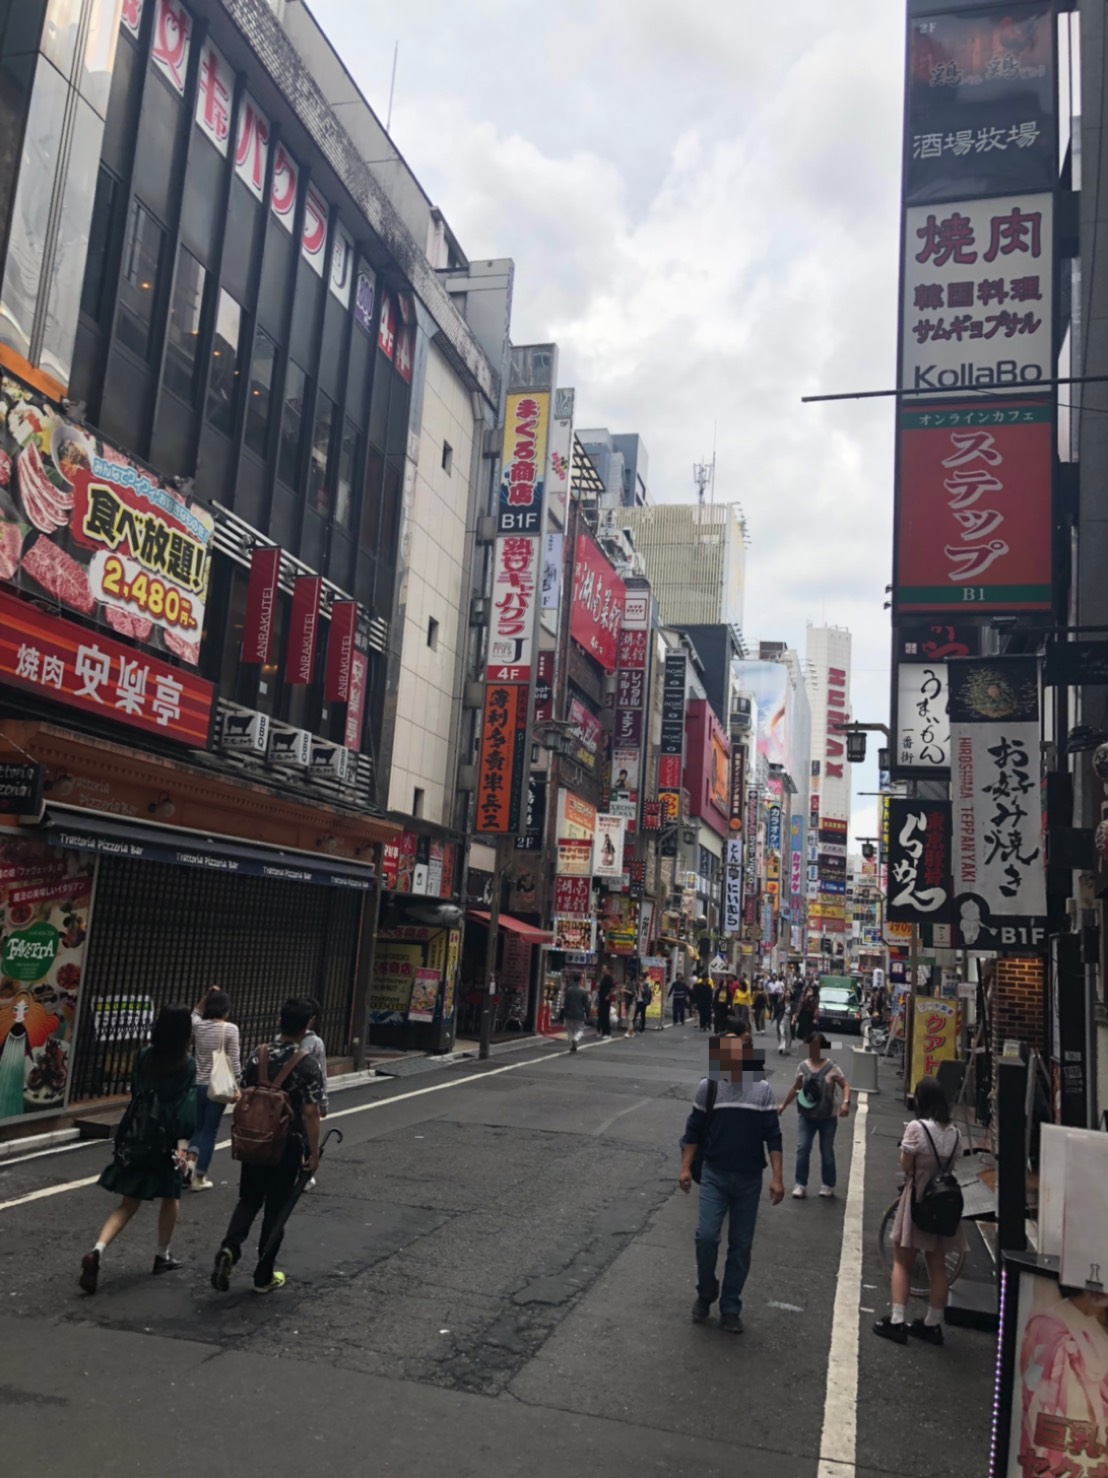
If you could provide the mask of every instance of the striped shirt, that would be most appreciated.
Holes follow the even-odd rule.
[[[714,1106],[704,1139],[707,1110],[708,1078],[703,1078],[698,1085],[682,1144],[704,1144],[704,1161],[722,1173],[758,1174],[766,1168],[765,1150],[782,1151],[782,1135],[774,1090],[764,1078],[751,1081],[749,1073],[744,1082],[735,1082],[727,1077],[720,1077]]]
[[[222,1047],[227,1053],[237,1082],[241,1080],[240,1039],[238,1026],[229,1022],[204,1018],[194,1011],[192,1015],[193,1033],[193,1049],[196,1062],[196,1082],[203,1085],[210,1083],[213,1053]]]

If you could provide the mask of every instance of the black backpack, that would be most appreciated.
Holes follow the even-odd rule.
[[[709,1078],[706,1096],[706,1111],[701,1140],[695,1151],[691,1169],[692,1180],[697,1184],[701,1184],[705,1148],[718,1094],[719,1083],[718,1079]]]
[[[114,1157],[124,1168],[150,1168],[164,1163],[172,1153],[174,1143],[171,1135],[170,1106],[153,1088],[146,1087],[134,1095],[117,1130],[114,1145]]]
[[[924,1122],[920,1120],[939,1168],[917,1197],[913,1175],[911,1203],[911,1215],[914,1225],[922,1231],[936,1236],[951,1237],[957,1233],[963,1216],[964,1200],[962,1188],[952,1172],[952,1166],[960,1145],[960,1135],[944,1167],[939,1157],[932,1137]]]
[[[834,1085],[828,1080],[833,1063],[824,1062],[817,1073],[806,1072],[799,1092],[813,1101],[812,1107],[808,1107],[798,1099],[798,1109],[801,1116],[814,1121],[821,1121],[830,1118],[833,1111],[834,1101]]]

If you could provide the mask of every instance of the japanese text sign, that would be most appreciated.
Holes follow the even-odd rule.
[[[498,508],[498,532],[530,535],[537,538],[541,533],[550,408],[550,393],[509,393],[506,404]]]
[[[906,211],[903,298],[903,356],[901,388],[916,392],[965,389],[1013,390],[1034,388],[1052,376],[1053,196],[1044,194],[956,202],[934,207],[911,207]]]
[[[369,650],[368,631],[360,624],[356,632],[350,667],[350,684],[344,730],[344,747],[356,753],[361,751],[364,723],[364,717],[369,684]]]
[[[895,797],[890,800],[890,846],[887,862],[889,877],[886,917],[895,922],[922,923],[948,923],[952,917],[951,844],[951,807],[949,802]]]
[[[744,746],[737,738],[733,738],[730,766],[729,801],[729,829],[733,832],[742,831],[745,782],[746,751]]]
[[[559,876],[555,878],[554,903],[554,915],[564,918],[589,919],[592,914],[590,881],[587,877]]]
[[[184,662],[197,664],[207,595],[213,522],[209,514],[132,462],[111,445],[65,420],[54,404],[7,375],[0,378],[0,576],[41,597],[42,591],[85,617],[97,617],[136,642],[163,647]]]
[[[518,833],[520,829],[522,788],[525,769],[525,748],[528,689],[521,684],[491,683],[486,688],[477,807],[476,829],[479,833],[492,834]]]
[[[122,724],[196,748],[207,748],[215,691],[211,684],[156,657],[40,611],[28,603],[0,592],[0,681],[109,722]]]
[[[1051,187],[1055,171],[1054,87],[1054,17],[1050,6],[1037,3],[1012,5],[978,14],[940,15],[911,21],[906,109],[908,139],[904,198],[912,203]]]
[[[183,95],[186,82],[192,27],[191,15],[180,0],[157,0],[151,55],[154,65],[178,94]]]
[[[306,194],[302,235],[302,256],[320,277],[324,276],[325,252],[328,231],[329,209],[328,204],[316,186],[309,182]]]
[[[896,520],[894,604],[899,611],[956,611],[977,614],[999,611],[1050,610],[1052,597],[1052,496],[1053,408],[1045,401],[957,403],[948,401],[900,411],[900,489]]]
[[[903,662],[896,667],[897,693],[895,766],[898,771],[916,772],[936,779],[948,774],[950,767],[950,732],[947,698],[947,663]]]
[[[226,60],[210,40],[205,40],[201,50],[196,108],[196,124],[224,158],[228,155],[235,76]]]
[[[294,222],[299,176],[298,166],[282,142],[277,144],[274,162],[271,195],[271,208],[274,215],[283,227],[291,234]]]
[[[495,546],[487,677],[490,681],[524,683],[530,681],[540,576],[539,561],[540,539],[522,535],[505,535],[497,538]]]
[[[132,36],[137,37],[140,29],[143,9],[143,0],[123,0],[121,15],[121,24]]]
[[[918,1083],[923,1076],[936,1077],[941,1062],[953,1060],[958,1053],[957,1030],[957,1005],[955,1001],[937,997],[916,996],[913,1005],[914,1010],[912,1044],[912,1083]]]
[[[581,533],[576,542],[570,629],[571,638],[608,672],[614,671],[617,664],[619,635],[622,624],[626,592],[624,584],[590,535]]]
[[[235,173],[258,202],[263,201],[271,125],[251,95],[246,92],[239,107],[235,159]]]

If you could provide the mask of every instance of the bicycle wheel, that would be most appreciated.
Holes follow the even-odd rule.
[[[885,1211],[878,1233],[878,1247],[880,1258],[886,1273],[891,1275],[894,1259],[892,1230],[899,1204],[899,1197]],[[922,1253],[917,1253],[910,1272],[910,1291],[913,1298],[926,1299],[929,1293],[929,1281],[926,1261]],[[946,1254],[946,1265],[949,1284],[953,1285],[963,1271],[966,1255],[965,1250],[955,1250]]]

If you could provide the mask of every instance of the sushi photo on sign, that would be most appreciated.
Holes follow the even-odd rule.
[[[106,625],[117,633],[194,666],[198,663],[208,585],[213,524],[209,514],[101,439],[67,420],[59,408],[13,376],[0,376],[0,579]]]

